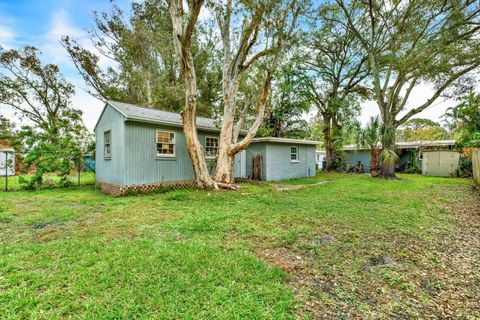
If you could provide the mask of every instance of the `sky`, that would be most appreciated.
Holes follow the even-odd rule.
[[[57,64],[68,81],[75,85],[76,93],[73,99],[73,106],[83,111],[83,119],[88,129],[92,131],[103,107],[103,103],[86,92],[87,86],[77,71],[60,42],[61,36],[68,35],[76,39],[87,48],[92,47],[88,37],[87,30],[93,29],[93,11],[106,12],[110,11],[111,5],[110,0],[0,0],[0,44],[5,48],[20,48],[26,45],[32,45],[40,49],[42,53],[41,59],[44,63],[48,62]],[[447,108],[456,104],[456,101],[439,99],[433,105],[417,116],[439,121]],[[417,87],[412,93],[407,108],[417,106],[428,99],[432,93],[432,88],[427,85]],[[362,105],[361,122],[365,124],[370,116],[378,115],[378,108],[375,102],[367,102]],[[4,105],[0,105],[0,114],[6,115],[14,120],[13,112]],[[116,3],[122,8],[128,11],[132,0],[117,0]],[[109,64],[104,58],[100,63]]]

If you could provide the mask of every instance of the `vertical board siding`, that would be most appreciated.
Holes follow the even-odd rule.
[[[316,173],[315,146],[311,145],[301,145],[277,143],[268,143],[266,147],[267,149],[266,176],[266,180],[271,181],[287,180],[294,178],[314,176]],[[298,147],[299,162],[291,162],[291,149],[292,145]]]
[[[194,179],[194,173],[190,157],[187,149],[185,137],[181,127],[170,127],[154,124],[127,121],[125,124],[125,150],[124,185],[156,183],[174,180],[185,180]],[[156,144],[155,135],[157,129],[175,132],[175,157],[156,157]],[[244,163],[241,163],[241,155],[237,155],[234,168],[236,177],[241,174]],[[205,139],[207,136],[218,137],[218,133],[212,132],[199,132],[200,143],[205,147]],[[207,167],[212,175],[215,168],[215,159],[207,159]]]
[[[108,104],[103,112],[95,130],[96,138],[96,178],[98,181],[116,184],[121,184],[123,183],[124,153],[125,140],[124,123],[124,119],[123,115],[110,106]],[[105,159],[104,154],[104,132],[110,130],[111,132],[111,155],[110,159]]]
[[[474,181],[477,186],[480,186],[480,149],[474,149],[472,153],[472,161],[473,177]]]

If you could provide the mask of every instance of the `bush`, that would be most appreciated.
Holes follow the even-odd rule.
[[[470,157],[462,155],[459,160],[459,167],[456,172],[458,177],[468,178],[473,176],[473,171],[472,160]]]

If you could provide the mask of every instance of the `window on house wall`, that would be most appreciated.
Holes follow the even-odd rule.
[[[104,157],[106,158],[110,158],[111,156],[111,131],[105,131],[104,134]]]
[[[173,132],[161,130],[157,130],[156,133],[156,153],[158,157],[174,157],[175,155],[175,133]]]
[[[293,146],[291,148],[291,162],[297,162],[299,161],[298,148],[299,147]]]
[[[206,157],[209,158],[215,158],[218,153],[219,139],[220,138],[214,137],[206,137],[205,140],[205,145]]]

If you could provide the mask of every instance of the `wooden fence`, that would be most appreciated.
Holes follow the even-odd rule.
[[[474,149],[472,153],[472,164],[473,174],[473,178],[477,186],[480,186],[480,149]]]

